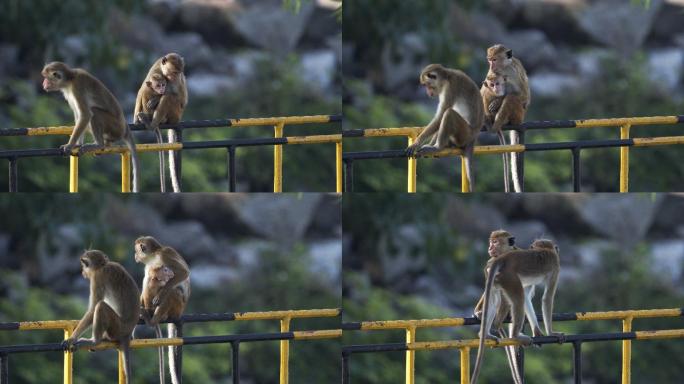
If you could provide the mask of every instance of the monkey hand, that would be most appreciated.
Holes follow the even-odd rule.
[[[558,338],[559,345],[565,342],[565,337],[564,333],[560,332],[551,332],[547,335],[549,336],[553,336]]]
[[[414,157],[419,148],[419,144],[418,143],[414,143],[406,148],[405,153],[406,155],[410,157]]]
[[[67,144],[62,145],[61,144],[60,149],[64,155],[72,155],[72,150],[79,147],[78,146],[78,145],[71,144],[67,143]],[[79,152],[74,155],[78,156]]]
[[[74,352],[77,348],[75,344],[76,344],[76,339],[72,338],[71,338],[64,340],[61,344],[64,349],[71,352]]]
[[[155,307],[159,306],[160,304],[161,303],[167,299],[169,292],[168,290],[163,290],[157,294],[153,299],[151,304]]]

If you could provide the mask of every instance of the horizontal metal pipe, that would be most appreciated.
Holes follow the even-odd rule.
[[[392,320],[376,321],[346,322],[340,327],[344,330],[369,330],[392,329],[423,328],[444,327],[480,324],[480,320],[474,317],[468,317],[464,318],[419,319],[413,320]],[[630,317],[635,318],[677,317],[684,316],[684,309],[680,308],[672,308],[670,309],[630,310],[622,311],[584,312],[568,313],[556,313],[552,315],[553,321],[577,321],[600,320],[621,320]],[[539,321],[543,321],[542,314],[537,315]],[[510,322],[510,317],[504,321]]]
[[[294,319],[301,318],[313,318],[336,317],[341,315],[341,309],[337,308],[328,308],[324,309],[289,310],[277,311],[264,311],[202,314],[187,314],[182,316],[178,319],[170,319],[162,322],[165,323],[189,323],[219,321],[231,321],[238,320],[242,321],[255,320],[279,320],[286,317]],[[8,322],[0,323],[0,330],[60,330],[69,328],[73,328],[78,324],[78,320],[50,320],[44,321]],[[138,324],[145,324],[142,320]]]
[[[551,344],[558,344],[582,342],[612,341],[621,340],[645,340],[679,338],[684,338],[684,329],[672,329],[668,330],[661,330],[613,333],[602,333],[567,335],[561,337],[553,336],[544,336],[532,337],[532,343],[536,345]],[[432,350],[455,349],[467,347],[472,348],[477,348],[479,344],[479,339],[469,339],[465,340],[433,341],[422,342],[375,344],[343,346],[342,351],[347,354],[371,352],[400,351],[403,350]],[[516,339],[507,338],[496,341],[494,340],[485,340],[485,346],[492,347],[520,346],[523,344]]]
[[[136,339],[131,341],[130,347],[134,349],[186,345],[210,344],[240,342],[248,342],[282,340],[307,340],[316,339],[339,338],[342,334],[341,330],[319,330],[317,331],[303,331],[272,333],[241,334],[233,335],[205,336],[198,336],[178,338],[144,339]],[[0,346],[0,354],[26,353],[37,352],[64,351],[63,343],[56,343],[21,345]],[[100,350],[112,349],[117,347],[117,343],[109,342],[102,342],[95,347],[89,346],[82,346],[77,349]]]
[[[250,126],[271,125],[282,123],[294,125],[301,124],[324,123],[340,122],[342,119],[342,115],[314,115],[310,116],[291,116],[279,117],[257,118],[201,120],[184,121],[177,124],[161,124],[160,129],[167,129],[206,128],[219,127],[227,127],[231,126],[236,127]],[[73,126],[54,126],[52,127],[18,128],[0,129],[0,136],[30,136],[53,135],[70,135],[73,130]],[[142,131],[146,129],[144,124],[128,124],[132,131]]]

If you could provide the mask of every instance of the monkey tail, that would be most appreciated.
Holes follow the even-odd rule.
[[[489,331],[490,330],[484,328],[487,326],[487,316],[489,311],[491,290],[494,278],[500,269],[501,263],[497,261],[491,267],[487,277],[484,295],[483,309],[481,321],[480,336],[478,351],[475,364],[471,378],[470,384],[475,384],[478,378],[484,353],[485,339]]]
[[[132,187],[132,191],[135,193],[139,192],[139,184],[138,174],[139,166],[136,147],[135,146],[135,142],[133,138],[132,132],[128,129],[128,137],[124,140],[130,152],[132,161],[133,174]]]
[[[520,180],[520,176],[519,176],[517,164],[518,164],[519,156],[517,152],[511,152],[510,155],[510,165],[513,182],[514,192],[518,193],[522,192],[522,186]],[[519,138],[518,133],[514,130],[510,130],[510,137],[511,145],[519,144]]]
[[[180,384],[181,381],[179,375],[178,376],[177,363],[178,363],[175,358],[175,352],[178,347],[170,346],[168,348],[168,356],[170,373],[172,381],[172,384]],[[168,323],[167,326],[168,337],[173,338],[177,337],[177,329],[175,323]]]
[[[160,183],[160,189],[162,193],[166,193],[165,170],[165,155],[164,151],[159,150],[159,161]],[[158,127],[155,131],[156,140],[158,144],[162,144],[163,140],[159,129]]]
[[[516,357],[516,347],[512,346],[504,347],[506,353],[509,366],[513,380],[515,384],[522,384],[522,381],[520,377],[518,361]],[[507,336],[503,328],[499,328],[498,333],[499,338],[506,338]]]
[[[160,384],[164,384],[165,380],[164,360],[163,347],[158,347],[158,352],[159,372]],[[155,329],[156,336],[159,340],[160,339],[164,338],[161,332],[160,326],[158,324],[154,327]]]
[[[169,151],[169,168],[170,172],[173,191],[177,193],[181,191],[181,184],[178,175],[176,171],[176,155],[175,151]],[[169,143],[176,143],[177,139],[175,130],[169,129],[167,134]]]
[[[124,340],[120,340],[119,350],[123,356],[122,360],[123,366],[123,370],[125,377],[124,384],[128,384],[132,382],[131,378],[132,378],[131,368],[130,363],[130,346],[129,348],[131,338],[129,337]]]

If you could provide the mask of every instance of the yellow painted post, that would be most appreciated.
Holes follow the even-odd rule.
[[[629,174],[629,146],[624,146],[620,148],[620,192],[624,193],[628,192]],[[631,124],[627,123],[620,127],[620,138],[624,140],[625,139],[629,139],[630,134],[630,130]]]
[[[280,340],[280,384],[288,384],[289,376],[289,340]],[[282,334],[290,331],[290,326],[291,316],[286,316],[280,320],[280,330]]]
[[[73,352],[66,350],[64,353],[64,361],[63,384],[72,384],[73,376]],[[64,328],[64,338],[65,340],[71,337],[73,328]]]
[[[343,150],[342,146],[342,142],[338,142],[336,145],[336,193],[342,193],[343,183],[343,175],[342,154]]]
[[[465,158],[462,154],[461,157],[461,187],[462,187],[460,192],[465,193],[469,192],[470,188],[467,176]]]
[[[130,172],[130,153],[126,152],[121,153],[121,188],[123,193],[131,193]]]
[[[622,384],[630,384],[631,380],[631,340],[622,340],[622,352],[623,356],[622,361]],[[632,323],[633,317],[630,316],[623,319],[623,332],[632,332]]]
[[[274,145],[274,188],[273,192],[278,193],[282,192],[282,145]],[[283,137],[284,126],[284,122],[280,122],[274,127],[275,131],[274,137],[279,138]]]
[[[79,158],[76,156],[70,156],[70,163],[69,186],[69,193],[78,193],[78,168]]]
[[[461,378],[461,384],[469,384],[470,380],[470,347],[461,347],[460,350],[460,356]]]
[[[417,169],[417,159],[414,157],[408,157],[408,172],[407,177],[408,181],[407,186],[407,191],[410,193],[416,193]],[[408,146],[414,144],[416,137],[414,136],[408,136]]]
[[[411,350],[406,350],[406,359],[405,382],[407,384],[414,384],[415,362],[415,351]],[[411,326],[406,329],[406,343],[415,343],[415,338],[416,326]]]
[[[123,356],[123,352],[116,350],[120,353],[118,353],[119,357],[119,384],[126,384],[126,374],[123,369],[124,365]]]

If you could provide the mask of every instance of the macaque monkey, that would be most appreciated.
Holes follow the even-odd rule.
[[[102,252],[97,250],[89,250],[84,252],[80,259],[83,277],[90,280],[90,293],[88,309],[74,330],[71,337],[63,342],[64,347],[72,351],[83,345],[93,347],[104,341],[112,341],[120,343],[118,348],[123,354],[123,359],[125,379],[125,384],[132,383],[129,347],[132,333],[140,317],[140,309],[137,298],[140,293],[136,283],[127,271],[118,263],[109,261],[108,257]],[[91,339],[78,338],[92,323],[93,335]]]
[[[508,81],[508,76],[495,73],[490,71],[482,85],[480,90],[483,100],[485,112],[485,125],[488,131],[496,132],[500,145],[505,145],[505,139],[502,131],[502,127],[507,124],[518,124],[522,123],[525,112],[521,99],[520,92],[513,82]],[[509,153],[502,153],[504,173],[504,182],[505,192],[510,192],[509,179]]]
[[[45,65],[41,73],[44,78],[42,86],[46,92],[61,91],[73,112],[75,119],[75,126],[68,142],[60,147],[65,154],[70,154],[73,147],[80,147],[80,151],[96,149],[108,146],[119,139],[124,141],[130,152],[133,164],[133,192],[138,192],[138,159],[133,136],[125,120],[121,106],[113,95],[99,80],[83,69],[72,68],[61,62],[53,62]],[[94,145],[83,146],[84,134],[87,130],[94,138]]]
[[[174,275],[170,269],[162,264],[156,264],[146,270],[146,281],[141,296],[141,313],[144,320],[148,323],[151,318],[154,314],[156,308],[153,304],[153,300],[157,296],[161,289]],[[162,348],[158,347],[158,353],[159,367],[160,383],[164,384],[164,360]],[[162,338],[160,327],[158,325],[154,327],[157,338]]]
[[[502,230],[496,230],[491,232],[489,239],[488,253],[490,257],[488,264],[492,262],[496,258],[510,251],[520,249],[515,244],[515,238],[508,231]],[[503,299],[500,303],[493,321],[492,327],[495,329],[499,337],[505,338],[506,334],[503,327],[503,323],[510,313],[510,305]],[[521,384],[522,381],[520,373],[519,366],[515,353],[516,347],[505,347],[507,358],[513,379],[516,384]],[[481,319],[484,300],[484,293],[474,308],[474,317]],[[488,274],[488,269],[484,268],[485,279]]]
[[[491,114],[495,114],[500,108],[507,110],[502,115],[499,124],[494,120],[487,125],[488,129],[500,133],[500,127],[506,124],[516,124],[517,119],[519,113],[519,121],[522,122],[530,103],[530,92],[527,74],[524,67],[518,58],[513,57],[513,51],[500,44],[487,48],[487,58],[489,65],[488,78],[490,74],[496,74],[505,76],[507,87],[506,95],[499,101],[493,104],[489,103],[485,104],[485,109],[492,109]],[[511,153],[511,172],[513,180],[515,192],[521,192],[522,188],[519,178],[517,166],[517,153]],[[511,144],[519,144],[519,137],[517,131],[511,130],[509,135]],[[513,118],[509,121],[505,117],[512,114]],[[512,92],[516,94],[516,97],[511,97]],[[522,110],[519,108],[522,104]]]
[[[477,383],[484,351],[485,338],[498,339],[490,333],[494,312],[499,307],[502,295],[511,307],[512,316],[511,337],[526,345],[530,344],[533,339],[521,333],[526,312],[531,309],[536,322],[536,318],[531,302],[531,291],[525,288],[539,284],[545,284],[545,289],[542,300],[542,313],[546,332],[548,336],[562,336],[562,333],[552,332],[552,322],[553,304],[560,267],[559,257],[556,246],[549,240],[538,241],[534,242],[529,250],[516,250],[508,252],[488,262],[489,270],[486,282],[479,347],[471,383]]]
[[[140,112],[144,110],[143,95],[149,88],[147,84],[155,74],[162,75],[167,81],[166,89],[154,111],[150,122],[145,124],[147,128],[157,131],[159,130],[159,125],[164,123],[173,124],[180,122],[185,108],[187,104],[188,97],[185,77],[184,72],[184,59],[176,53],[169,53],[157,60],[150,69],[138,92],[133,116],[137,117]],[[175,151],[169,151],[169,166],[172,184],[174,192],[181,192],[181,184],[176,171],[175,165],[177,160]],[[174,130],[168,130],[168,140],[170,144],[176,142],[176,135]],[[160,162],[164,160],[160,152]],[[162,192],[165,191],[165,185],[162,185]],[[157,132],[158,140],[161,134]]]
[[[140,297],[140,304],[143,308],[143,318],[148,325],[154,327],[158,337],[161,337],[159,322],[169,319],[177,319],[182,315],[190,295],[190,270],[184,259],[171,247],[163,246],[154,238],[150,236],[145,236],[137,239],[134,245],[136,262],[145,264],[145,276],[143,282],[143,291]],[[169,356],[169,367],[173,384],[178,384],[180,380],[177,369],[174,352],[176,347],[170,346],[168,350]],[[167,323],[168,338],[177,337],[177,330],[175,324]],[[160,380],[163,384],[163,358],[160,356]],[[158,353],[162,354],[161,347]]]
[[[475,141],[484,119],[483,101],[476,85],[463,71],[443,67],[439,64],[430,64],[423,69],[420,75],[420,83],[424,86],[429,97],[439,96],[439,104],[436,112],[432,120],[422,131],[411,146],[406,149],[407,155],[412,156],[434,152],[449,147],[457,147],[463,150],[467,178],[472,192],[473,188],[472,170],[471,166]]]
[[[153,73],[145,83],[145,87],[141,88],[142,93],[138,95],[141,99],[141,111],[135,114],[134,123],[143,123],[147,128],[151,122],[153,114],[166,90],[167,84],[166,78],[161,73]],[[159,151],[159,163],[160,181],[161,193],[166,192],[165,171],[165,164],[164,151]],[[163,141],[160,130],[155,128],[154,132],[156,137],[157,143],[162,143]]]

